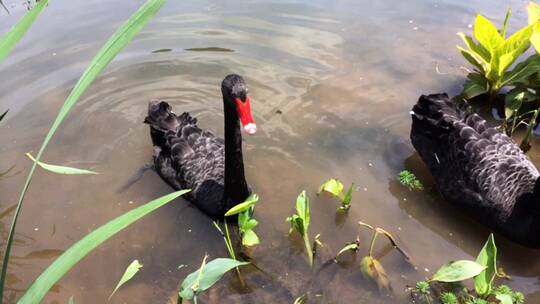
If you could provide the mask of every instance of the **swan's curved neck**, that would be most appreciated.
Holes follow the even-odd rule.
[[[245,180],[242,150],[242,139],[238,113],[233,102],[227,102],[224,95],[224,118],[225,160],[224,197],[226,206],[228,210],[235,205],[241,203],[249,196],[249,191],[246,179]]]

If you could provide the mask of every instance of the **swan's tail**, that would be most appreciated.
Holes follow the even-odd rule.
[[[186,126],[196,124],[197,120],[189,115],[189,113],[185,112],[178,116],[171,110],[171,106],[165,101],[151,100],[148,106],[148,114],[143,122],[151,126],[151,134],[154,145],[161,147],[166,144],[166,136],[172,134],[176,135]]]

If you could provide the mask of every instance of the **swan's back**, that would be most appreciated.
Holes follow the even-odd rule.
[[[192,189],[188,199],[209,215],[213,217],[218,217],[224,213],[225,206],[223,202],[224,184],[224,168],[225,164],[224,153],[224,141],[211,133],[200,129],[197,125],[197,120],[185,112],[179,116],[172,112],[169,104],[163,101],[150,101],[148,115],[145,120],[151,127],[151,135],[154,147],[154,164],[159,175],[170,185],[176,189]]]
[[[481,221],[491,226],[504,225],[512,215],[516,203],[520,197],[533,192],[539,173],[529,159],[509,137],[493,128],[488,127],[486,121],[465,105],[460,105],[450,100],[446,94],[435,94],[437,95],[421,96],[412,113],[413,119],[411,138],[413,145],[429,168],[437,182],[440,191],[450,203],[462,206],[477,214]]]

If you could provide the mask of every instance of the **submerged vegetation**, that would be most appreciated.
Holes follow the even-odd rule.
[[[417,178],[413,173],[407,170],[402,170],[399,174],[398,178],[400,183],[407,188],[412,191],[421,191],[425,190],[423,185]]]

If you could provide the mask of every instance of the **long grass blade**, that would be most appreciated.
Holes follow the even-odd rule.
[[[56,118],[45,139],[35,159],[39,161],[43,153],[56,131],[80,97],[86,90],[100,73],[113,59],[144,27],[160,9],[166,0],[148,0],[130,19],[119,28],[94,58],[69,95]],[[3,294],[7,272],[12,243],[17,222],[27,190],[31,182],[37,164],[35,161],[31,168],[22,190],[12,222],[9,233],[2,266],[2,272],[0,278],[0,304],[3,300]]]
[[[0,122],[2,120],[9,111],[9,109],[7,110],[2,114],[0,116]]]
[[[25,14],[21,19],[0,41],[0,63],[2,63],[8,56],[16,45],[24,36],[28,30],[43,10],[48,4],[48,0],[41,0],[35,7]]]
[[[27,157],[34,162],[35,162],[42,168],[46,170],[57,174],[68,175],[77,175],[92,174],[96,175],[100,173],[98,173],[93,171],[82,169],[75,168],[71,167],[54,165],[45,163],[40,161],[37,161],[30,153],[26,153]]]
[[[43,298],[52,287],[72,268],[83,258],[104,242],[128,226],[162,206],[172,201],[191,190],[181,190],[161,197],[135,209],[130,211],[100,227],[86,236],[68,249],[49,266],[34,282],[19,301],[18,304],[33,304],[40,303]]]

